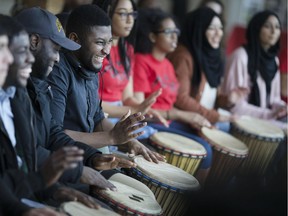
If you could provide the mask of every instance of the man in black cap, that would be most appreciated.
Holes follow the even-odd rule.
[[[85,150],[84,158],[83,162],[85,166],[80,166],[75,169],[65,173],[61,178],[60,181],[65,182],[76,183],[80,180],[81,183],[92,185],[102,188],[109,188],[113,190],[116,188],[98,172],[94,169],[98,170],[115,168],[119,165],[129,168],[135,165],[132,162],[118,158],[112,155],[101,155],[96,149],[79,142],[76,142],[63,132],[62,128],[55,122],[51,116],[50,109],[50,102],[52,99],[52,94],[50,90],[50,86],[45,82],[45,80],[52,69],[55,63],[59,62],[59,50],[62,45],[67,50],[73,50],[77,49],[81,46],[67,38],[57,17],[47,11],[40,8],[31,8],[23,11],[16,16],[19,22],[24,25],[30,36],[30,48],[35,58],[35,63],[33,64],[31,77],[28,81],[28,92],[37,116],[37,125],[38,139],[37,144],[41,143],[45,147],[51,150],[56,150],[66,145],[75,145]]]

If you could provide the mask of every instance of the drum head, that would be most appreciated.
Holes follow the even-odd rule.
[[[120,215],[116,213],[111,211],[104,208],[96,209],[92,209],[82,204],[83,203],[76,202],[72,201],[74,202],[67,202],[62,204],[60,209],[72,216],[92,216],[99,215],[112,216],[116,216]]]
[[[155,199],[148,195],[131,187],[115,181],[110,181],[112,184],[116,186],[117,190],[118,191],[104,190],[100,190],[98,191],[100,195],[104,197],[104,199],[109,201],[124,209],[129,209],[133,212],[140,212],[146,214],[156,215],[160,215],[162,213],[162,209]]]
[[[165,148],[174,150],[182,153],[194,155],[204,156],[206,155],[206,151],[204,147],[200,144],[197,142],[193,140],[180,135],[166,132],[157,132],[150,137],[150,139],[158,145],[159,145]]]
[[[135,156],[134,161],[137,165],[136,169],[140,171],[147,176],[154,180],[158,181],[171,187],[176,188],[182,190],[190,190],[190,191],[194,190],[198,190],[200,187],[199,183],[196,178],[179,168],[169,164],[161,161],[157,164],[153,162],[150,162],[146,160],[141,156]]]
[[[227,151],[227,152],[239,155],[247,155],[248,153],[248,148],[243,142],[227,133],[226,133],[214,128],[211,129],[206,127],[202,127],[201,130],[202,135],[207,139],[210,144],[216,147],[216,149]]]
[[[272,124],[268,121],[248,116],[242,116],[242,117],[236,120],[233,124],[235,126],[239,129],[247,133],[262,137],[269,138],[284,138],[284,133],[281,129],[276,126]]]

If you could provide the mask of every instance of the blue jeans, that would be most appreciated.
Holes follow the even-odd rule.
[[[230,127],[230,122],[216,122],[214,125],[216,128],[224,132],[229,133],[230,129],[231,125]]]

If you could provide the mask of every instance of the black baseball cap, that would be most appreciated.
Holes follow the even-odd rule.
[[[48,11],[40,8],[38,7],[34,7],[23,10],[14,18],[23,25],[29,34],[38,34],[42,37],[51,40],[67,50],[71,50],[73,51],[79,49],[81,46],[75,42],[67,38],[65,34],[64,30],[58,18],[54,15]]]

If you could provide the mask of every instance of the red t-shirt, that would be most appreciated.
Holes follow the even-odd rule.
[[[152,107],[153,108],[161,110],[170,110],[173,106],[176,100],[177,95],[179,86],[178,80],[177,80],[173,66],[166,57],[163,61],[159,61],[150,54],[139,54],[139,53],[135,55],[134,76],[134,92],[145,92],[145,99],[152,93],[162,87],[162,94],[158,97],[156,101]]]
[[[133,68],[134,60],[133,56],[134,54],[134,50],[132,46],[131,45],[127,45],[127,54],[130,58],[131,62],[131,68],[129,74],[129,78],[126,74],[123,65],[122,65],[118,49],[118,46],[112,46],[110,53],[110,61],[112,62],[113,66],[113,68],[107,58],[104,59],[103,64],[101,71],[103,78],[103,91],[101,94],[102,88],[102,80],[100,76],[99,77],[100,82],[99,87],[99,93],[100,97],[102,94],[102,100],[105,101],[111,102],[118,101],[122,101],[122,94],[124,90],[128,83],[130,75],[131,76],[133,76]],[[114,66],[114,71],[113,69]]]

